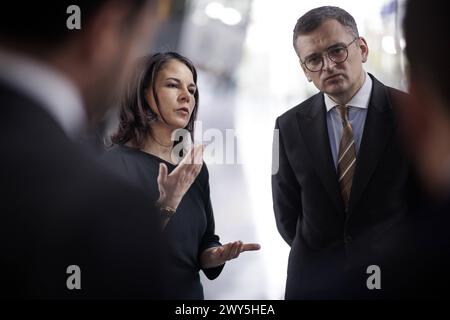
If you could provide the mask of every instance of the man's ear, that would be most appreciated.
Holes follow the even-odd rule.
[[[364,37],[360,37],[357,41],[358,41],[358,47],[359,47],[361,51],[362,61],[363,63],[367,62],[368,57],[369,53],[369,48],[367,42]]]

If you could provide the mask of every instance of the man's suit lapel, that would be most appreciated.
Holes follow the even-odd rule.
[[[326,111],[324,101],[323,94],[318,94],[313,99],[311,103],[298,111],[297,116],[300,132],[309,151],[311,156],[312,162],[318,175],[326,189],[336,208],[338,213],[343,213],[344,210],[340,194],[337,176],[331,152],[326,121]]]
[[[378,162],[384,151],[387,143],[390,139],[392,135],[394,126],[394,120],[393,115],[387,94],[387,88],[372,76],[373,87],[360,148],[357,160],[349,203],[349,215],[350,215],[360,199],[371,177],[374,172]]]

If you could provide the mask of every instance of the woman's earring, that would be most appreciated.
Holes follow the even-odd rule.
[[[157,115],[150,109],[151,110],[147,111],[147,120],[151,122],[153,122],[157,120]]]

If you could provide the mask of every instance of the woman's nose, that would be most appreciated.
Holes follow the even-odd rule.
[[[187,88],[183,88],[181,93],[179,97],[179,98],[181,101],[190,102],[191,96],[191,95],[188,89]]]

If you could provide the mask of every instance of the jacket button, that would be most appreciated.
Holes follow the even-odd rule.
[[[345,236],[344,241],[345,244],[349,244],[352,240],[352,237],[350,236]]]

